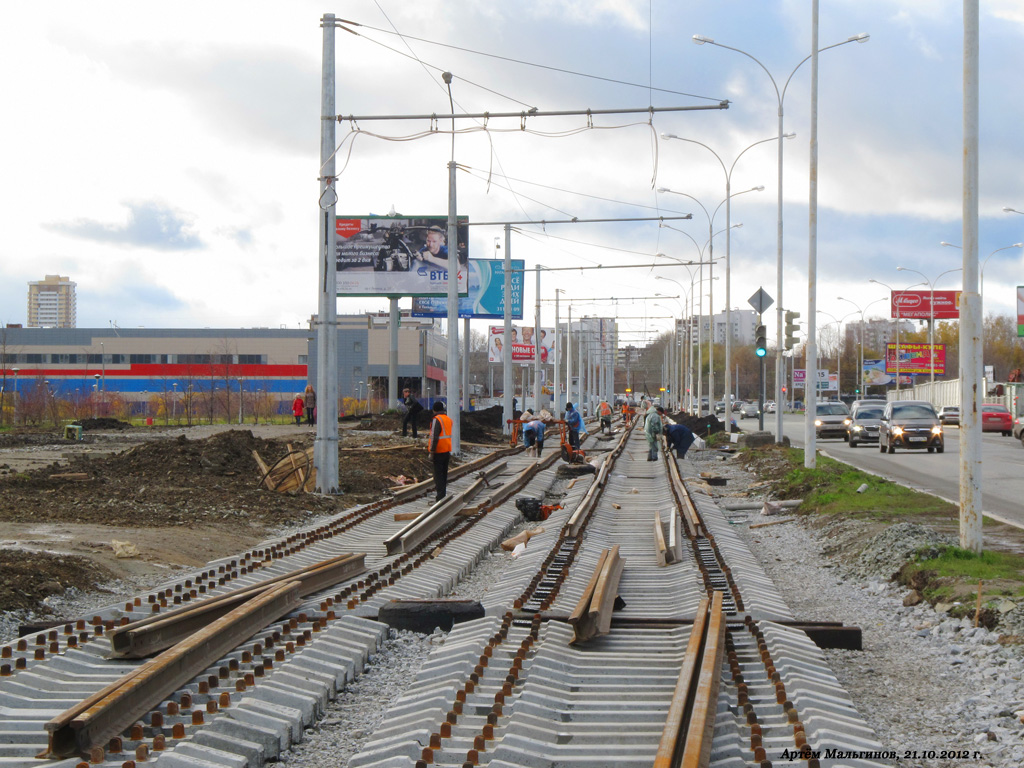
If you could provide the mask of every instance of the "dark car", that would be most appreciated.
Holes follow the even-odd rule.
[[[847,435],[847,430],[850,414],[849,408],[842,401],[823,401],[816,404],[815,432],[817,438],[837,437],[845,439]]]
[[[1005,406],[996,404],[983,404],[981,410],[982,432],[999,432],[1004,436],[1011,436],[1013,425],[1013,418],[1008,410]]]
[[[941,424],[946,425],[951,424],[955,424],[959,425],[960,419],[960,410],[958,406],[944,406],[939,410],[938,414]]]
[[[882,415],[879,442],[880,452],[894,453],[897,447],[908,449],[927,449],[928,453],[936,452],[941,454],[944,450],[944,439],[942,427],[938,415],[930,402],[924,401],[894,401],[887,404]]]
[[[870,442],[877,443],[879,439],[880,429],[882,423],[881,419],[884,411],[884,404],[875,402],[868,402],[861,404],[856,404],[851,412],[850,422],[847,428],[848,442],[851,448],[856,447],[861,443]]]

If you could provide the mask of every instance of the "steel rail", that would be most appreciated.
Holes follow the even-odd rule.
[[[287,582],[274,585],[182,642],[131,672],[46,724],[50,743],[43,757],[64,758],[88,753],[92,748],[117,735],[216,660],[260,629],[301,604],[299,582]]]
[[[349,553],[280,575],[251,586],[242,588],[205,600],[200,603],[146,618],[118,628],[109,634],[111,650],[107,658],[142,658],[175,645],[270,587],[283,582],[295,582],[299,584],[299,596],[305,597],[349,579],[366,571],[365,553]]]

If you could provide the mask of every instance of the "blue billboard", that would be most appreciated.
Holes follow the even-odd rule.
[[[504,261],[500,259],[469,259],[469,282],[468,295],[459,299],[459,317],[475,319],[502,319],[504,315]],[[443,296],[418,296],[413,298],[412,316],[427,318],[447,317],[447,298]],[[525,263],[522,259],[512,259],[511,302],[511,318],[520,321],[523,317],[523,282]]]

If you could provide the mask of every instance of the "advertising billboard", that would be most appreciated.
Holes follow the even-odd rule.
[[[899,346],[899,371],[900,376],[911,374],[931,374],[932,370],[929,366],[929,345],[925,343],[911,343],[901,342]],[[885,373],[895,375],[897,371],[897,352],[895,343],[888,343],[887,347],[885,365]],[[945,344],[936,344],[934,351],[935,375],[944,375],[946,366]]]
[[[1024,286],[1019,286],[1016,288],[1017,304],[1017,315],[1018,337],[1024,337]]]
[[[486,319],[504,319],[504,260],[470,259],[468,273],[469,280],[468,295],[459,299],[458,317],[463,318]],[[523,319],[523,282],[525,262],[520,259],[512,259],[511,299],[510,310],[512,319],[519,320]],[[439,297],[414,297],[412,307],[412,317],[447,317],[447,295]]]
[[[447,217],[393,217],[368,215],[359,217],[341,216],[336,217],[337,250],[336,255],[337,275],[336,280],[337,296],[418,296],[447,295],[448,269]],[[468,290],[468,218],[459,217],[458,235],[459,295],[466,295]]]
[[[931,318],[938,319],[959,319],[959,312],[961,291],[931,291],[906,290],[891,292],[891,318],[927,320]]]
[[[500,363],[510,361],[514,363],[533,363],[536,351],[534,326],[512,325],[511,341],[504,338],[504,326],[490,326],[488,337],[488,363]],[[542,365],[554,361],[554,328],[542,328],[540,332],[540,357]]]
[[[890,376],[885,370],[885,361],[881,359],[866,359],[862,362],[864,366],[863,379],[865,386],[870,386],[887,385],[895,380],[895,376]]]

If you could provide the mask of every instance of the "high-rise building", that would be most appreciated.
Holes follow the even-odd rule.
[[[76,294],[76,284],[67,277],[56,275],[46,275],[44,280],[29,282],[27,327],[48,328],[75,328],[77,319]]]

